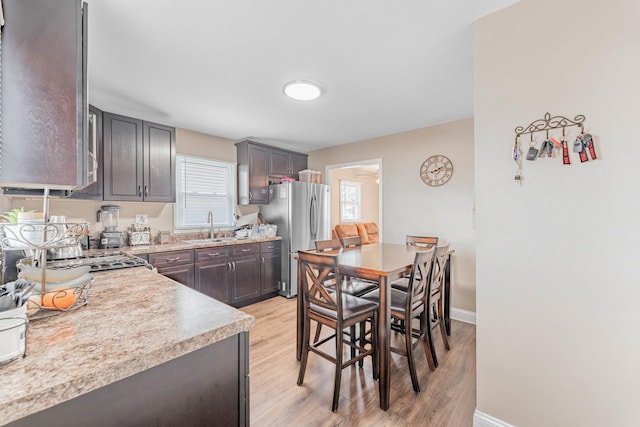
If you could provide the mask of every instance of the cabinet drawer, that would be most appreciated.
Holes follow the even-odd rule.
[[[250,244],[242,244],[233,246],[233,255],[236,256],[259,254],[260,250],[260,243],[252,243]]]
[[[161,268],[165,266],[169,266],[193,263],[194,261],[194,255],[193,250],[185,250],[183,251],[175,251],[160,253],[155,253],[149,254],[149,261],[153,266],[157,268]]]
[[[213,260],[228,257],[231,252],[229,246],[216,246],[218,247],[205,248],[196,250],[195,253],[196,262],[200,262],[209,260]]]
[[[270,241],[266,242],[262,242],[260,243],[261,247],[261,253],[275,252],[279,252],[281,249],[281,242],[279,241]]]

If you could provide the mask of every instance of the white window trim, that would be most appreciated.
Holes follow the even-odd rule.
[[[183,179],[178,176],[181,171],[181,167],[177,163],[183,159],[191,159],[211,164],[217,166],[223,166],[228,168],[229,173],[228,178],[229,178],[226,197],[228,201],[226,208],[228,211],[226,216],[230,219],[225,223],[216,223],[214,218],[214,226],[217,228],[231,228],[235,226],[236,190],[236,163],[214,159],[182,154],[176,154],[176,202],[174,203],[173,228],[176,233],[200,232],[204,228],[211,227],[207,222],[207,214],[203,215],[202,223],[195,225],[184,225],[179,223],[181,216],[181,210],[185,202],[183,189],[180,184]]]
[[[340,190],[339,198],[340,220],[341,223],[353,223],[361,221],[362,215],[362,183],[360,182],[345,180],[339,180],[339,192]],[[357,187],[358,195],[357,207],[358,217],[354,219],[345,219],[343,213],[343,204],[345,203],[342,198],[342,188],[343,184]],[[352,202],[348,204],[353,204]]]

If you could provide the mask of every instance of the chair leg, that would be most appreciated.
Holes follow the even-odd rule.
[[[363,348],[364,348],[366,340],[366,321],[359,323],[359,346]],[[358,363],[359,367],[363,367],[364,361],[363,359],[360,359]],[[362,353],[362,351],[359,352]]]
[[[435,371],[436,366],[433,359],[431,338],[430,329],[430,321],[429,317],[427,313],[423,312],[419,317],[420,323],[420,330],[423,331],[423,336],[422,340],[425,353],[428,363],[429,368],[431,371]]]
[[[336,333],[336,356],[334,390],[332,407],[332,411],[335,412],[337,411],[339,401],[340,387],[342,370],[343,354],[343,333]],[[352,337],[349,339],[353,339]]]
[[[443,340],[444,345],[446,350],[450,350],[450,347],[447,336],[446,331],[444,319],[443,306],[443,301],[441,298],[438,302],[438,322],[440,326],[441,335]]]
[[[309,349],[310,327],[310,319],[305,316],[304,321],[302,348],[302,358],[301,358],[299,374],[297,384],[299,386],[303,384],[307,364]]]
[[[349,332],[350,337],[350,341],[352,345],[353,346],[350,346],[350,354],[351,358],[354,358],[356,354],[356,350],[354,346],[353,345],[355,345],[357,341],[356,336],[356,327],[357,326],[353,325],[350,328],[350,334]]]
[[[374,312],[372,319],[371,334],[373,354],[372,353],[373,376],[374,380],[379,380],[379,349],[378,344],[379,340],[378,321],[378,313]]]
[[[405,325],[405,344],[409,369],[412,382],[413,388],[416,393],[420,393],[420,389],[416,371],[414,358],[413,351],[412,334],[412,330],[411,319]]]
[[[438,367],[438,363],[437,356],[433,340],[432,329],[432,325],[431,320],[432,316],[431,312],[431,308],[429,309],[426,332],[429,345],[430,352],[432,356],[433,366],[437,368]]]
[[[321,332],[322,324],[318,322],[317,325],[313,342],[313,344],[315,344],[319,341]]]

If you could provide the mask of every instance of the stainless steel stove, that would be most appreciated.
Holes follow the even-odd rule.
[[[123,252],[117,252],[118,253],[95,254],[84,256],[80,258],[51,261],[47,262],[47,268],[68,268],[83,265],[87,265],[91,266],[90,272],[98,272],[117,269],[144,266],[150,268],[150,264],[145,260]]]

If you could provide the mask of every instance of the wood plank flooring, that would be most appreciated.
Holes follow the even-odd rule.
[[[256,317],[256,326],[250,330],[250,402],[252,426],[417,426],[440,427],[470,427],[476,404],[475,380],[476,376],[475,356],[476,340],[475,326],[453,321],[449,353],[445,350],[437,327],[434,331],[439,367],[433,372],[429,371],[426,358],[421,346],[417,347],[416,361],[421,393],[417,394],[413,391],[405,357],[392,353],[390,409],[385,412],[379,408],[378,385],[372,378],[370,359],[365,360],[364,368],[350,367],[343,370],[339,405],[337,413],[330,411],[333,389],[334,365],[310,352],[304,384],[298,388],[296,384],[299,368],[295,355],[295,331],[296,300],[277,297],[240,309]]]

